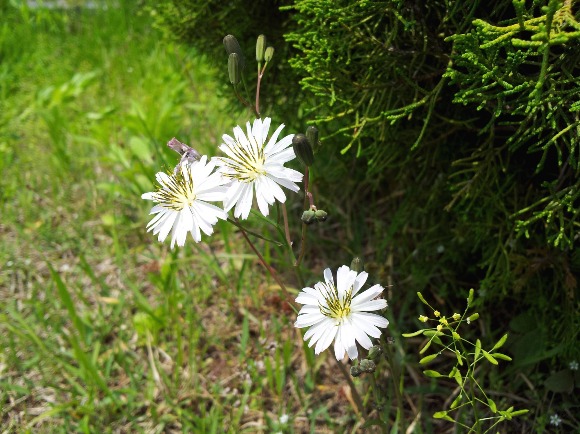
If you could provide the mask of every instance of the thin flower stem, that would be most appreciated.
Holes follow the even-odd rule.
[[[259,64],[258,67],[258,74],[257,81],[256,94],[255,105],[254,109],[256,114],[259,119],[260,115],[260,95],[261,81],[263,77],[267,64],[265,64],[261,70]]]
[[[309,187],[309,169],[306,165],[304,175],[304,185],[305,193],[304,204],[303,206],[305,210],[310,201],[310,207],[314,206],[313,205],[313,199],[311,193],[308,191]],[[300,264],[305,254],[306,246],[306,224],[302,222],[301,246],[298,258],[294,263],[294,267],[298,267]]]
[[[403,420],[403,408],[401,392],[401,377],[400,372],[396,366],[393,352],[390,345],[383,338],[383,346],[385,349],[385,354],[393,379],[394,391],[395,395],[395,399],[397,403],[397,418],[401,425],[400,427],[402,431],[404,431]]]
[[[373,389],[373,393],[376,405],[379,406],[381,405],[381,401],[379,392],[377,384],[374,373],[372,373],[371,375],[370,373],[372,387]],[[387,424],[386,423],[383,425],[381,425],[382,429],[380,430],[384,433],[388,432],[387,428]]]
[[[233,88],[234,88],[234,92],[239,101],[245,106],[251,109],[253,109],[252,108],[251,104],[242,97],[237,88],[238,87],[234,85]]]
[[[243,236],[250,247],[255,254],[258,258],[260,262],[269,273],[272,277],[277,283],[283,291],[287,300],[286,301],[292,306],[294,306],[294,303],[287,289],[281,280],[276,272],[264,259],[255,246],[249,238],[244,228],[240,224],[239,227],[241,231]]]
[[[368,417],[361,397],[357,390],[355,385],[349,373],[346,368],[341,361],[336,360],[342,374],[345,378],[351,390],[353,398],[356,404],[364,419]]]
[[[288,220],[287,210],[284,202],[281,206],[282,208],[282,212],[284,225],[284,229],[287,243],[290,249],[292,249],[292,243],[290,235]]]

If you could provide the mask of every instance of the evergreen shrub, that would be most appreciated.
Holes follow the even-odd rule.
[[[510,329],[516,367],[534,366],[539,379],[543,364],[551,367],[580,357],[577,344],[580,214],[580,41],[579,6],[571,0],[410,1],[406,0],[364,1],[333,0],[231,1],[172,0],[153,7],[162,27],[220,63],[227,84],[226,56],[220,41],[227,34],[234,34],[251,55],[257,34],[264,34],[276,50],[276,71],[268,111],[286,117],[282,121],[299,131],[311,123],[319,128],[323,142],[313,169],[321,205],[328,210],[334,231],[318,233],[320,254],[339,263],[356,254],[364,255],[367,265],[394,278],[393,303],[412,299],[418,289],[452,303],[474,286],[499,333]],[[337,244],[343,257],[336,258]]]

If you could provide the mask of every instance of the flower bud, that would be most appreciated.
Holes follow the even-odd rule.
[[[428,317],[423,315],[420,315],[419,318],[420,321],[425,323],[426,322],[428,321]]]
[[[376,364],[371,360],[367,359],[363,359],[360,363],[359,365],[360,369],[364,372],[371,373],[375,372],[376,368]]]
[[[237,85],[241,81],[241,77],[239,63],[239,57],[237,53],[230,53],[228,60],[228,72],[230,81],[233,85]]]
[[[223,39],[223,43],[228,54],[236,53],[238,55],[239,67],[242,72],[245,67],[245,61],[243,53],[241,47],[238,42],[236,38],[232,35],[228,35]]]
[[[355,257],[352,261],[350,267],[350,269],[358,273],[364,271],[364,264],[361,258],[359,257]]]
[[[378,345],[375,345],[371,347],[368,354],[368,358],[371,360],[375,360],[379,358],[382,354],[383,352],[382,347]]]
[[[302,222],[308,225],[309,225],[316,222],[315,212],[311,210],[307,210],[305,211],[304,211],[301,218]]]
[[[265,62],[267,63],[271,61],[273,57],[274,53],[274,48],[271,46],[270,46],[266,48],[264,56]]]
[[[306,136],[311,146],[314,150],[318,150],[320,144],[319,139],[318,129],[314,126],[309,126],[306,131]]]
[[[350,371],[351,376],[353,377],[357,377],[361,375],[363,371],[358,367],[360,366],[351,366]]]
[[[262,34],[258,36],[256,44],[256,60],[260,65],[264,60],[264,58],[266,46],[266,39],[265,35]]]
[[[292,140],[292,144],[294,152],[296,156],[304,165],[309,166],[313,165],[314,159],[312,149],[309,142],[307,138],[304,134],[295,134]]]
[[[323,222],[327,220],[328,216],[327,212],[323,211],[325,210],[317,209],[319,210],[315,211],[315,217],[318,222]]]

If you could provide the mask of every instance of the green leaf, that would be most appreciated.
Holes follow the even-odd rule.
[[[474,359],[477,363],[481,350],[481,342],[478,338],[476,341],[475,350]]]
[[[507,333],[500,338],[500,339],[493,347],[490,351],[492,351],[496,349],[498,349],[503,346],[507,339],[508,335]]]
[[[458,385],[463,387],[463,379],[459,370],[456,370],[456,371],[453,377],[458,384]]]
[[[439,354],[440,353],[435,353],[437,354],[434,354],[427,356],[423,358],[418,362],[421,364],[425,364],[430,362],[436,358]]]
[[[544,383],[547,389],[553,392],[562,393],[571,393],[574,388],[574,382],[572,374],[569,369],[565,369],[557,372],[549,376]]]
[[[462,366],[463,364],[462,357],[458,350],[456,350],[455,353],[457,360],[459,365]]]
[[[455,422],[449,415],[448,417],[447,411],[440,411],[433,414],[433,418],[439,419],[443,419],[451,422]]]
[[[428,337],[438,336],[442,336],[445,334],[436,330],[425,330],[423,333],[424,335]]]
[[[423,373],[425,376],[433,378],[438,378],[443,376],[443,375],[436,371],[432,370],[427,370],[423,371]]]
[[[495,365],[498,365],[498,363],[496,359],[486,351],[484,350],[482,350],[482,352],[485,358],[491,363]]]
[[[461,402],[463,398],[462,394],[460,393],[454,400],[451,404],[450,407],[450,409],[453,409],[457,407]]]
[[[492,412],[495,413],[497,412],[497,407],[494,401],[490,398],[489,399],[488,397],[487,402]]]
[[[512,358],[502,353],[494,353],[493,356],[497,359],[505,360],[507,361],[511,361],[512,359]]]
[[[423,354],[431,345],[432,341],[430,339],[425,345],[419,352],[419,354]]]
[[[408,338],[416,336],[421,334],[427,329],[422,329],[415,332],[410,333],[406,333],[402,334],[403,337]]]
[[[430,306],[424,298],[422,294],[420,293],[422,292],[417,292],[417,295],[418,297],[421,301],[422,302],[426,305],[430,307]]]

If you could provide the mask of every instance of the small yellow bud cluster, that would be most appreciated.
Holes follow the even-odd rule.
[[[423,322],[423,323],[427,322],[429,318],[427,316],[421,315],[419,317],[419,321]]]

